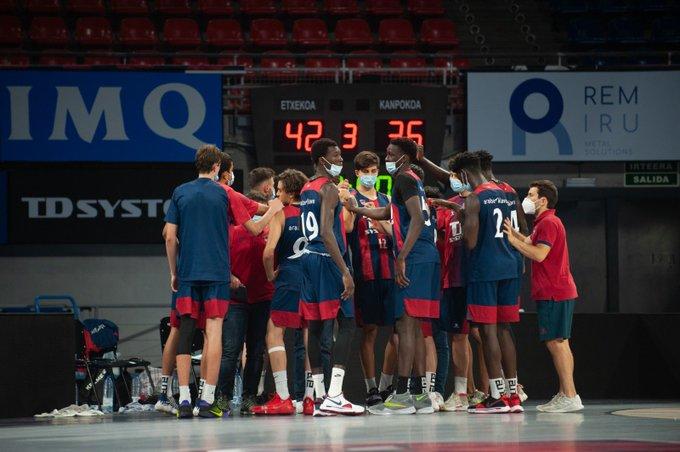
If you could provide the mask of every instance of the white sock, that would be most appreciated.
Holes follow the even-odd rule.
[[[342,390],[345,371],[343,368],[337,367],[333,367],[331,380],[328,392],[329,397],[335,397],[342,394]]]
[[[503,378],[498,378],[494,379],[489,379],[490,394],[493,398],[498,399],[505,393],[505,384]]]
[[[211,385],[206,383],[203,388],[203,391],[201,396],[199,400],[201,399],[210,404],[214,403],[214,398],[216,386],[215,385]]]
[[[505,380],[506,390],[507,388],[508,393],[512,395],[517,393],[517,381],[518,381],[517,377],[513,378],[509,378]]]
[[[459,395],[463,394],[467,394],[467,379],[466,377],[462,377],[454,376],[454,392]]]
[[[179,390],[180,394],[179,398],[180,398],[179,402],[180,404],[185,401],[191,403],[191,395],[190,391],[189,386],[179,386]]]
[[[161,378],[161,389],[160,394],[163,394],[170,395],[171,391],[169,391],[169,384],[170,376],[168,375],[162,375]]]
[[[427,385],[426,392],[430,393],[434,391],[434,389],[436,381],[436,372],[426,372],[426,377],[425,375]]]
[[[389,387],[392,383],[393,379],[393,375],[389,375],[384,373],[381,373],[380,381],[379,386],[379,391],[383,391]]]
[[[309,370],[306,373],[306,382],[305,393],[304,397],[309,398],[314,399],[314,382],[312,374]]]
[[[288,388],[287,375],[287,371],[283,370],[284,371],[273,372],[273,376],[277,393],[282,400],[287,400],[290,396]]]
[[[421,385],[422,393],[428,394],[428,382],[426,376],[421,376]]]
[[[197,400],[201,400],[203,393],[204,388],[206,383],[206,380],[202,378],[201,377],[199,384],[197,395]]]
[[[316,398],[320,399],[326,396],[326,393],[324,383],[324,375],[322,374],[315,374],[312,376],[314,388],[316,394]]]
[[[370,390],[377,387],[376,384],[375,378],[367,378],[369,379],[365,379],[366,389],[367,387],[367,392],[370,392]]]
[[[257,394],[258,396],[264,393],[264,389],[266,373],[266,369],[263,369],[261,373],[261,374],[258,386],[258,392]]]

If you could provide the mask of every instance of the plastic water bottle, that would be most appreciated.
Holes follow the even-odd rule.
[[[131,387],[132,385],[132,395],[131,393],[133,403],[138,402],[139,402],[140,398],[141,386],[140,375],[136,372],[132,378]]]
[[[241,406],[242,402],[243,383],[242,378],[238,369],[237,369],[235,374],[233,394],[232,403],[233,406]]]
[[[102,402],[101,411],[105,413],[113,413],[113,400],[114,390],[113,379],[110,373],[108,373],[105,379],[104,384],[103,398]]]

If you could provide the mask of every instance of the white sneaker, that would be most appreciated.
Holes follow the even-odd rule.
[[[523,404],[527,399],[528,401],[528,396],[525,392],[523,388],[523,385],[519,384],[517,384],[517,392],[520,398],[520,400]]]
[[[176,415],[178,410],[177,409],[177,405],[173,397],[167,397],[161,398],[160,397],[154,407],[155,411]]]
[[[563,395],[552,405],[548,407],[543,409],[542,411],[550,413],[567,413],[571,412],[580,411],[584,409],[584,407],[579,396],[577,395],[573,397],[567,397]]]
[[[342,393],[334,397],[327,396],[323,401],[319,409],[324,412],[351,416],[364,414],[365,408],[362,406],[354,404],[345,399]]]
[[[431,392],[430,391],[429,396],[432,402],[432,405],[436,413],[437,412],[442,411],[444,407],[445,403],[443,398],[441,394],[435,391],[436,392]]]
[[[564,397],[563,394],[559,393],[555,395],[554,395],[552,399],[547,403],[545,404],[535,406],[537,410],[543,412],[547,412],[546,410],[552,407],[560,398]]]
[[[466,411],[468,407],[467,400],[467,394],[460,394],[452,393],[450,397],[446,401],[443,408],[443,411],[452,412],[462,411]]]
[[[298,414],[302,414],[303,412],[303,403],[304,402],[295,400],[293,403],[295,409],[295,413]]]

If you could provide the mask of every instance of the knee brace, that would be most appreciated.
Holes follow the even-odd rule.
[[[196,320],[187,315],[181,317],[180,322],[179,334],[177,350],[177,355],[190,355],[193,339],[194,334],[196,326]]]

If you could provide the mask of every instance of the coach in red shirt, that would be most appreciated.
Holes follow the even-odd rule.
[[[539,333],[540,340],[545,342],[551,354],[561,385],[558,393],[548,404],[536,406],[539,411],[564,413],[582,410],[583,406],[580,398],[576,392],[573,377],[574,362],[569,343],[575,300],[577,296],[577,290],[570,269],[565,227],[554,211],[559,196],[556,186],[550,180],[540,180],[532,183],[522,206],[526,214],[536,216],[533,231],[529,237],[524,236],[513,228],[509,219],[505,219],[505,231],[512,246],[532,261],[531,295],[537,306]]]

